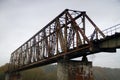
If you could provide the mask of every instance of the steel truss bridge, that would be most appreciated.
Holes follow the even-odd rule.
[[[54,63],[62,59],[70,59],[78,57],[85,56],[96,53],[101,52],[116,52],[116,48],[119,48],[120,46],[120,24],[114,26],[107,29],[103,31],[101,31],[98,27],[88,16],[85,11],[79,11],[66,9],[60,14],[50,22],[38,32],[22,45],[14,51],[11,55],[9,68],[9,72],[16,72],[32,68],[45,65],[52,63]]]

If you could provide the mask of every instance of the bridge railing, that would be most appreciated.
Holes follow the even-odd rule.
[[[108,36],[112,35],[116,33],[119,33],[120,31],[120,24],[116,24],[118,25],[115,25],[102,31],[106,36]]]

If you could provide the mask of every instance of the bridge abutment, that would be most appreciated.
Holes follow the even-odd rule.
[[[75,61],[71,60],[65,61],[66,60],[62,60],[58,62],[57,75],[58,79],[56,80],[94,80],[93,77],[92,66],[92,62],[88,61],[87,62],[85,61]]]

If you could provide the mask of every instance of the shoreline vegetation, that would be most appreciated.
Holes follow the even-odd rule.
[[[31,69],[29,70],[23,71],[21,72],[22,80],[57,80],[57,65],[48,65],[46,66],[40,67]],[[119,80],[120,78],[120,68],[113,68],[99,67],[95,67],[97,66],[93,67],[93,71],[94,79],[97,80]],[[8,67],[8,64],[6,64],[0,67],[0,80],[5,80],[5,75],[4,70],[5,72]]]

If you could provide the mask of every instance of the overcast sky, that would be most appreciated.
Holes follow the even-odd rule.
[[[70,9],[82,11],[86,11],[90,18],[98,25],[101,30],[105,29],[114,25],[120,23],[120,0],[0,0],[0,65],[2,65],[8,62],[9,62],[10,54],[21,45],[31,37],[49,22],[59,14],[65,9],[67,8]],[[91,56],[90,55],[90,60],[92,60],[94,66],[100,66],[107,67],[120,68],[120,50],[118,50],[117,53],[113,54],[99,54]]]

